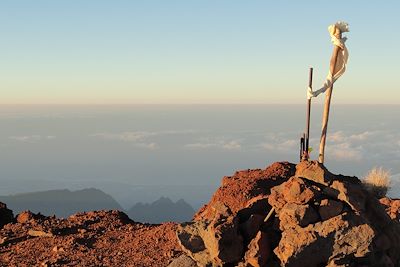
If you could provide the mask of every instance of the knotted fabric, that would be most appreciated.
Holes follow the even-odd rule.
[[[333,75],[329,69],[329,71],[325,81],[323,85],[319,90],[313,91],[311,87],[308,87],[307,94],[307,98],[310,99],[313,97],[317,97],[319,94],[324,93],[327,89],[331,87],[336,80],[341,76],[342,76],[346,69],[346,65],[348,60],[349,54],[345,43],[347,39],[346,37],[340,38],[340,34],[344,32],[349,32],[349,28],[347,23],[340,21],[334,24],[333,24],[328,27],[329,35],[330,33],[332,43],[340,48],[337,56],[336,63],[334,68],[335,72]]]

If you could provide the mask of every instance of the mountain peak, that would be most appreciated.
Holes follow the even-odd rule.
[[[130,217],[136,221],[144,222],[159,223],[168,221],[181,222],[190,220],[194,213],[193,208],[186,202],[182,199],[174,203],[170,198],[162,196],[158,199],[152,203],[137,203],[131,208],[127,212]]]

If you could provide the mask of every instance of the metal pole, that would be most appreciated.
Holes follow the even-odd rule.
[[[307,102],[307,110],[306,133],[306,137],[305,152],[307,156],[307,160],[309,157],[309,145],[310,127],[310,122],[311,104],[311,99],[308,99]],[[312,87],[313,70],[312,66],[309,71],[309,87],[313,88]]]

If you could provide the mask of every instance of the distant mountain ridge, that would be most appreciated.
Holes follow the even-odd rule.
[[[195,211],[189,204],[182,199],[175,202],[166,197],[161,197],[152,203],[145,203],[139,202],[132,206],[129,210],[125,211],[121,206],[111,195],[107,194],[101,190],[94,188],[89,188],[73,191],[67,189],[57,190],[51,190],[18,194],[6,196],[0,196],[0,202],[4,202],[12,210],[17,214],[25,210],[29,210],[35,213],[39,213],[49,216],[54,215],[65,218],[75,213],[96,210],[118,210],[126,212],[131,219],[138,222],[157,223],[172,221],[177,222],[190,221]]]
[[[114,198],[100,190],[93,188],[84,189],[75,191],[71,191],[67,189],[57,190],[52,190],[18,194],[7,196],[0,196],[0,201],[6,203],[10,209],[17,213],[25,210],[29,210],[36,213],[39,212],[45,215],[55,215],[59,217],[67,217],[73,213],[86,211],[107,209],[108,210],[122,210],[122,208]]]
[[[160,223],[170,221],[179,222],[190,221],[195,211],[188,203],[181,199],[174,203],[170,198],[162,197],[150,204],[144,204],[140,202],[136,204],[126,212],[131,219],[142,222],[156,223]]]

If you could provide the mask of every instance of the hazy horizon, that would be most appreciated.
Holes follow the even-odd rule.
[[[219,185],[223,176],[233,174],[236,170],[252,168],[263,168],[276,161],[298,162],[299,138],[305,128],[305,105],[140,105],[136,106],[118,105],[108,106],[78,105],[52,106],[0,106],[0,146],[3,150],[0,154],[0,180],[3,184],[0,195],[51,189],[77,189],[91,187],[98,188],[111,195],[124,206],[140,201],[151,202],[164,195],[174,200],[183,198],[196,208],[205,202]],[[391,170],[397,182],[400,171],[400,126],[394,123],[400,115],[400,105],[360,105],[355,106],[333,104],[332,108],[326,153],[326,165],[331,172],[361,177],[374,166],[382,166]],[[311,136],[311,146],[318,150],[322,110],[322,106],[316,105],[312,107]],[[312,158],[316,158],[316,152],[312,152]]]

